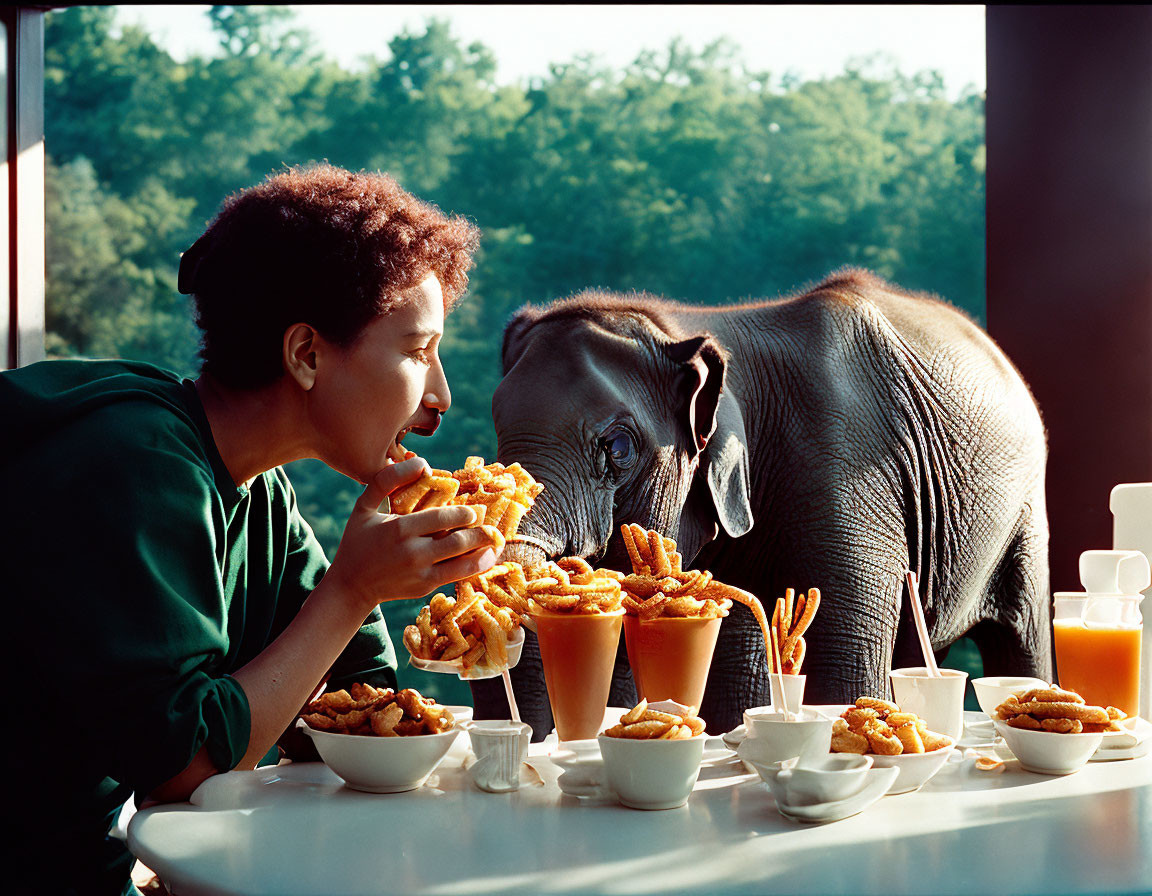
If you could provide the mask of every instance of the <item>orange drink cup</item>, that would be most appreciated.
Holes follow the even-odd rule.
[[[1060,686],[1078,692],[1089,705],[1114,706],[1131,716],[1138,714],[1142,628],[1139,607],[1140,595],[1129,596],[1064,593],[1056,595],[1056,612],[1053,624],[1057,671]]]
[[[650,702],[673,700],[687,706],[700,707],[722,618],[660,617],[643,621],[636,615],[628,614],[624,619],[624,633],[628,656],[639,696]]]
[[[605,714],[620,637],[624,610],[613,613],[534,613],[542,665],[558,739],[568,741],[595,738],[599,733]]]

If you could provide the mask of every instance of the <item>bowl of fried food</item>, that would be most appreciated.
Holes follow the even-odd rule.
[[[895,703],[870,696],[862,696],[833,722],[831,748],[832,753],[854,753],[872,756],[874,768],[897,768],[900,772],[888,792],[897,794],[916,791],[939,772],[954,751],[954,743],[951,738],[928,729],[925,723],[913,713],[902,712]]]
[[[348,689],[326,693],[306,706],[297,724],[313,741],[324,763],[352,789],[374,793],[393,793],[417,789],[423,785],[451,748],[460,731],[451,713],[445,708],[410,688],[397,692],[356,683]]]
[[[605,781],[624,806],[643,810],[661,810],[681,807],[687,802],[699,775],[705,740],[705,724],[696,714],[696,709],[669,700],[652,704],[642,701],[619,718],[619,723],[606,729],[597,738],[604,764]]]
[[[1116,708],[1087,705],[1081,694],[1049,685],[1011,695],[996,708],[992,718],[997,731],[1025,770],[1041,774],[1062,775],[1074,773],[1083,767],[1101,745],[1105,732],[1118,729],[1126,714]]]

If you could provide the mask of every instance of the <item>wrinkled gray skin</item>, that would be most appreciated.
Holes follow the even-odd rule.
[[[887,696],[890,668],[923,664],[904,586],[905,569],[920,571],[919,595],[937,655],[967,632],[979,646],[986,674],[1034,675],[1050,680],[1047,526],[1044,498],[1045,436],[1035,402],[1014,367],[982,331],[954,309],[929,297],[906,293],[863,271],[845,269],[804,294],[778,301],[710,308],[677,305],[647,297],[587,292],[544,309],[524,308],[508,323],[503,344],[504,377],[492,399],[500,462],[521,462],[546,488],[519,530],[548,548],[510,543],[504,557],[527,563],[573,554],[628,572],[619,524],[633,521],[675,538],[688,565],[758,595],[769,613],[786,588],[820,588],[824,600],[806,639],[807,703],[845,703],[865,694]],[[769,702],[763,637],[750,612],[738,604],[723,623],[701,710],[712,734],[736,727],[745,708]],[[539,740],[553,727],[535,638],[529,635],[524,656],[512,675],[519,709]],[[477,717],[508,717],[504,691],[497,680],[473,684]],[[609,705],[633,705],[635,694],[622,642]]]

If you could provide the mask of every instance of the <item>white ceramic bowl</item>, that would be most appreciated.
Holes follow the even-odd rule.
[[[297,724],[312,738],[322,759],[350,788],[375,793],[392,793],[416,789],[423,785],[431,773],[449,751],[460,732],[459,726],[438,734],[385,737],[351,735],[315,730],[301,720]]]
[[[747,734],[737,747],[737,754],[750,771],[754,770],[752,762],[765,765],[798,757],[802,760],[816,761],[829,752],[833,719],[806,709],[787,722],[782,714],[769,707],[756,707],[745,711],[744,718]]]
[[[894,756],[872,754],[874,768],[898,768],[899,774],[889,790],[888,794],[899,794],[917,790],[941,770],[955,749],[954,744],[931,752],[921,753],[906,753]]]
[[[1062,734],[1053,732],[1021,729],[1010,726],[1005,722],[995,719],[994,724],[998,732],[1024,769],[1041,774],[1058,775],[1072,774],[1084,766],[1100,746],[1103,739],[1103,733]]]
[[[864,786],[868,770],[873,767],[874,757],[870,755],[846,754],[826,754],[816,760],[787,761],[778,778],[787,793],[789,806],[808,806],[843,800],[855,794]]]
[[[676,808],[686,803],[698,778],[706,736],[702,734],[683,740],[648,740],[612,737],[602,734],[598,738],[604,765],[605,782],[625,806],[636,809],[657,810]]]
[[[981,710],[990,717],[994,717],[995,709],[1011,695],[1020,693],[1035,688],[1050,687],[1048,683],[1040,679],[1027,677],[994,676],[973,679],[972,684]]]

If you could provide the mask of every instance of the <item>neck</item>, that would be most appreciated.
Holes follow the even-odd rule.
[[[195,385],[211,429],[213,440],[233,480],[238,486],[249,482],[261,473],[305,456],[304,447],[297,434],[300,429],[293,424],[292,401],[282,381],[258,389],[238,390],[223,385],[207,374],[202,374],[196,381]]]

